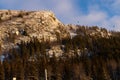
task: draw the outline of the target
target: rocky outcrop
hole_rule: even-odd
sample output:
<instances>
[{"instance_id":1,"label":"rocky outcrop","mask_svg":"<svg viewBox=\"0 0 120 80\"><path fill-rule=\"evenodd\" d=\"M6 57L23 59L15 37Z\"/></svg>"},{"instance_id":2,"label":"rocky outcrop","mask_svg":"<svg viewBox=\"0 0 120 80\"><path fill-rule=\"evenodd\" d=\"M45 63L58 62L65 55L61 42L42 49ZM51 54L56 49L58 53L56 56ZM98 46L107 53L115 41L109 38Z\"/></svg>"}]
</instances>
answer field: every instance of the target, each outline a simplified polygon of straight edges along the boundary
<instances>
[{"instance_id":1,"label":"rocky outcrop","mask_svg":"<svg viewBox=\"0 0 120 80\"><path fill-rule=\"evenodd\" d=\"M84 26L76 25L68 24L70 25L66 25L68 33L69 32L71 36L71 38L77 35L86 36L90 36L99 38L98 37L108 38L113 35L112 32L108 31L104 28L100 28L96 26L91 26L93 27Z\"/></svg>"},{"instance_id":2,"label":"rocky outcrop","mask_svg":"<svg viewBox=\"0 0 120 80\"><path fill-rule=\"evenodd\" d=\"M59 38L64 38L68 36L69 35L66 29L63 24L59 21L51 11L17 11L11 10L13 11L9 10L1 10L0 13L0 42L2 49L3 50L14 47L16 44L21 42L22 41L27 42L29 41L34 37L38 38L40 41L44 38L44 40L54 41L58 40L57 39L59 35Z\"/></svg>"}]
</instances>

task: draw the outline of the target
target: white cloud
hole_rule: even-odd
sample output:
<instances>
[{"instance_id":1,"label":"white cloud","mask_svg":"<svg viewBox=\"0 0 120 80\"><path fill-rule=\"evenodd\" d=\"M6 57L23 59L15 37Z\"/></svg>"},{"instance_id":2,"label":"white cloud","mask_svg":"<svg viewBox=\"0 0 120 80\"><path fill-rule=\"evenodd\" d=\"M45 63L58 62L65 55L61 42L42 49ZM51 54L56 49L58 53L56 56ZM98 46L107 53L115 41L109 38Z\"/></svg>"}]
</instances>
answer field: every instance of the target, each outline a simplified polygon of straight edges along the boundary
<instances>
[{"instance_id":1,"label":"white cloud","mask_svg":"<svg viewBox=\"0 0 120 80\"><path fill-rule=\"evenodd\" d=\"M91 12L87 15L80 16L80 20L82 23L86 23L88 25L94 25L98 23L99 23L105 19L106 19L107 15L105 13L101 12ZM85 22L82 22L83 21Z\"/></svg>"},{"instance_id":2,"label":"white cloud","mask_svg":"<svg viewBox=\"0 0 120 80\"><path fill-rule=\"evenodd\" d=\"M91 5L87 8L90 8L88 10L88 14L83 14L79 15L80 16L75 18L77 19L73 19L78 21L80 25L94 26L104 26L100 24L105 23L108 18L108 17L107 13L99 9L99 5L95 5L93 6Z\"/></svg>"},{"instance_id":3,"label":"white cloud","mask_svg":"<svg viewBox=\"0 0 120 80\"><path fill-rule=\"evenodd\" d=\"M61 0L60 2L59 0L56 6L56 10L61 13L61 12L64 13L68 11L74 10L73 9L74 5L70 2L72 1L66 0Z\"/></svg>"},{"instance_id":4,"label":"white cloud","mask_svg":"<svg viewBox=\"0 0 120 80\"><path fill-rule=\"evenodd\" d=\"M77 24L91 26L95 26L104 27L110 30L113 30L120 31L120 17L118 14L117 16L115 15L110 17L106 12L101 10L99 7L99 5L94 5L96 6L91 6L93 7L89 6L89 10L88 14L82 14L78 16L80 17L77 17L72 21Z\"/></svg>"},{"instance_id":5,"label":"white cloud","mask_svg":"<svg viewBox=\"0 0 120 80\"><path fill-rule=\"evenodd\" d=\"M110 22L112 26L113 24L113 29L117 31L120 31L120 16L114 16L110 19L109 23Z\"/></svg>"}]
</instances>

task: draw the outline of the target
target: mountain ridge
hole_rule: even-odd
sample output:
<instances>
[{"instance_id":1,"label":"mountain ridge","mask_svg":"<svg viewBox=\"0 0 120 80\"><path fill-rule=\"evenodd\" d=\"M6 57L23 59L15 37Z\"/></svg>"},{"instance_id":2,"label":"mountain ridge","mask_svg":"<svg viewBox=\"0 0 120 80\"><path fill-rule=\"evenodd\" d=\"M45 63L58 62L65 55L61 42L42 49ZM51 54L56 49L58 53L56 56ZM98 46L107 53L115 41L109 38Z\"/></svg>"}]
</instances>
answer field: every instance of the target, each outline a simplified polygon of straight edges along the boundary
<instances>
[{"instance_id":1,"label":"mountain ridge","mask_svg":"<svg viewBox=\"0 0 120 80\"><path fill-rule=\"evenodd\" d=\"M58 40L58 38L62 40L68 37L74 38L73 37L78 35L85 36L103 37L108 38L114 34L114 36L117 35L117 32L112 32L108 31L104 28L99 28L96 26L91 27L76 25L69 24L67 25L64 24L58 20L52 11L30 11L12 10L0 10L0 44L3 51L6 50L10 50L8 49L16 47L16 45L22 42L29 42L34 37L38 38L39 41L42 41L44 39L45 41L49 41L53 42ZM118 34L119 36L119 31Z\"/></svg>"}]
</instances>

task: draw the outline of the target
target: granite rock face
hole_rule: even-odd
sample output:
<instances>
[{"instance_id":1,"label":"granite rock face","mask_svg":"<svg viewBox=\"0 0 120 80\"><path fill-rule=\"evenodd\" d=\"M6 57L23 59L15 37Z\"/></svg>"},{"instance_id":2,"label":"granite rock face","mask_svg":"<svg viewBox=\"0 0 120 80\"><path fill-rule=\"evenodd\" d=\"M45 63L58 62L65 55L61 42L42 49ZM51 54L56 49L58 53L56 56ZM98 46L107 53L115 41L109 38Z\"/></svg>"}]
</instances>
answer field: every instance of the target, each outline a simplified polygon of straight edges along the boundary
<instances>
[{"instance_id":1,"label":"granite rock face","mask_svg":"<svg viewBox=\"0 0 120 80\"><path fill-rule=\"evenodd\" d=\"M16 44L21 42L22 41L27 42L29 41L34 37L38 38L40 41L44 38L44 40L55 41L57 40L58 34L61 39L64 38L65 38L70 34L67 32L67 28L66 30L65 25L60 22L51 11L22 11L6 10L0 10L0 43L2 50L4 50L15 47Z\"/></svg>"}]
</instances>

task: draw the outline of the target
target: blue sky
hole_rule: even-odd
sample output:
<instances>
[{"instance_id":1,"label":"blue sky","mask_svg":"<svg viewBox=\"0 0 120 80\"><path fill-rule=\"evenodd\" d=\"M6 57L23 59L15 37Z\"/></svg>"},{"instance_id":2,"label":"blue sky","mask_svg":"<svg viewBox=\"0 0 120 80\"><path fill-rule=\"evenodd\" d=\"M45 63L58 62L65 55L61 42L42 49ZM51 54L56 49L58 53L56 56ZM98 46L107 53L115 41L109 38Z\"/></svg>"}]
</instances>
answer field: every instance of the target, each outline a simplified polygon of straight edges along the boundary
<instances>
[{"instance_id":1,"label":"blue sky","mask_svg":"<svg viewBox=\"0 0 120 80\"><path fill-rule=\"evenodd\" d=\"M92 25L108 28L106 29L120 31L120 0L0 0L0 9L4 9L21 10L50 10L54 12L58 19L62 22L66 24L78 24L83 25L94 26Z\"/></svg>"}]
</instances>

